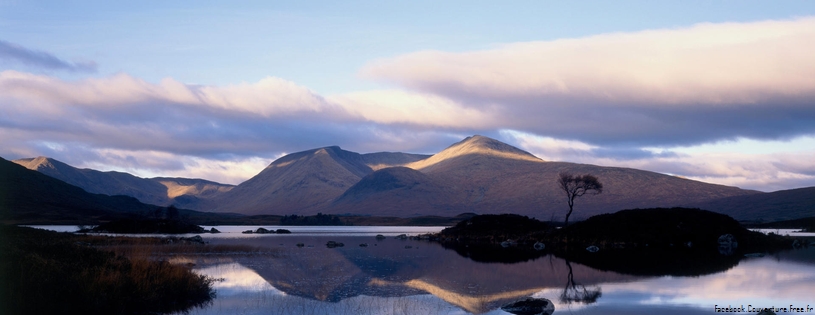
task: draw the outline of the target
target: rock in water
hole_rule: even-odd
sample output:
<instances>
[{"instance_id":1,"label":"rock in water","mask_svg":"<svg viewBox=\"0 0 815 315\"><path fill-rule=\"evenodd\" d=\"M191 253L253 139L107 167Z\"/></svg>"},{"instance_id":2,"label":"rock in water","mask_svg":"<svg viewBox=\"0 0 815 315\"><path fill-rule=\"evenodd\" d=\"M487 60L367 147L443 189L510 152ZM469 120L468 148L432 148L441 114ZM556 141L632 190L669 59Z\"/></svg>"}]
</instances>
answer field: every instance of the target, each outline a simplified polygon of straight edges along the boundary
<instances>
[{"instance_id":1,"label":"rock in water","mask_svg":"<svg viewBox=\"0 0 815 315\"><path fill-rule=\"evenodd\" d=\"M527 298L527 299L502 306L501 309L506 312L519 315L551 315L554 311L554 304L550 300L543 298Z\"/></svg>"},{"instance_id":2,"label":"rock in water","mask_svg":"<svg viewBox=\"0 0 815 315\"><path fill-rule=\"evenodd\" d=\"M738 243L736 239L733 235L729 234L723 234L718 239L718 249L721 255L732 255L738 247Z\"/></svg>"}]
</instances>

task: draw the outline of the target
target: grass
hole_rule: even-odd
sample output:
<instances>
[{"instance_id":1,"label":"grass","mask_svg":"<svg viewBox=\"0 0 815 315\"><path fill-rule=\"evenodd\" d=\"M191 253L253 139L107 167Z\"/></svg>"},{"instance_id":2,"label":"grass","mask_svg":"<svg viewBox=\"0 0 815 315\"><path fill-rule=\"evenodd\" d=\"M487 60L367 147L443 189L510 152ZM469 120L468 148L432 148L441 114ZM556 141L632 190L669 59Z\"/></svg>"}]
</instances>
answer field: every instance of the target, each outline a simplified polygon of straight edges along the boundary
<instances>
[{"instance_id":1,"label":"grass","mask_svg":"<svg viewBox=\"0 0 815 315\"><path fill-rule=\"evenodd\" d=\"M246 245L209 245L199 244L180 237L128 237L86 234L74 236L76 241L101 250L112 252L118 255L134 259L149 259L153 260L171 256L175 258L179 256L211 256L240 254L245 255L276 255L278 251L274 249L262 248Z\"/></svg>"},{"instance_id":2,"label":"grass","mask_svg":"<svg viewBox=\"0 0 815 315\"><path fill-rule=\"evenodd\" d=\"M0 226L0 301L0 314L13 314L80 313L85 314L147 314L179 312L210 303L214 296L212 285L214 279L193 273L188 267L146 257L129 257L110 251L99 250L93 247L81 237L68 234L11 226Z\"/></svg>"}]
</instances>

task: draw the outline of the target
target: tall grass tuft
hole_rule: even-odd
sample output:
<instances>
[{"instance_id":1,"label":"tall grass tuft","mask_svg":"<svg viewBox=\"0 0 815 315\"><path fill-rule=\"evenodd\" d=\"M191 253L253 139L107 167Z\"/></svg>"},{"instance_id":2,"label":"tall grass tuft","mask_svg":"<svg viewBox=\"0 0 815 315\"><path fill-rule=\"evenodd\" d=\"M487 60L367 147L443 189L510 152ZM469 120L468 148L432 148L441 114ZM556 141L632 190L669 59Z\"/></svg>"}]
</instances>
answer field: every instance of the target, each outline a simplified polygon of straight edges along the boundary
<instances>
[{"instance_id":1,"label":"tall grass tuft","mask_svg":"<svg viewBox=\"0 0 815 315\"><path fill-rule=\"evenodd\" d=\"M136 314L182 312L193 307L207 305L214 297L211 278L194 273L186 267L144 258L129 259L111 252L103 251L88 246L73 235L11 226L0 226L0 314L54 314L58 313L105 314Z\"/></svg>"}]
</instances>

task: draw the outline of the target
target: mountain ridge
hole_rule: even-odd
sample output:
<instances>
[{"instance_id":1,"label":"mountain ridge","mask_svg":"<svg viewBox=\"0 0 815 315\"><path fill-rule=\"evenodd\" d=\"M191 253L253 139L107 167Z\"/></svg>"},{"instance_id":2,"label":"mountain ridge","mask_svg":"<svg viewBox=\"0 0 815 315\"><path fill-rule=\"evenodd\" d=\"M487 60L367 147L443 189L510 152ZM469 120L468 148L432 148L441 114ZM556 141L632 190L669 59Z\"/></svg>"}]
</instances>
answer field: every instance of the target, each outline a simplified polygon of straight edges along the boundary
<instances>
[{"instance_id":1,"label":"mountain ridge","mask_svg":"<svg viewBox=\"0 0 815 315\"><path fill-rule=\"evenodd\" d=\"M29 169L34 170L73 185L81 188L88 192L109 195L124 195L134 197L142 202L162 206L174 205L178 207L187 207L194 206L202 199L206 199L232 189L234 186L201 179L160 177L154 178L141 178L125 172L109 171L104 172L91 169L82 169L74 167L52 158L40 156L35 158L18 159L11 161Z\"/></svg>"},{"instance_id":2,"label":"mountain ridge","mask_svg":"<svg viewBox=\"0 0 815 315\"><path fill-rule=\"evenodd\" d=\"M408 217L430 215L453 217L460 213L512 213L547 219L561 219L568 209L565 195L555 183L560 172L596 175L604 185L604 193L594 196L586 196L577 200L573 217L577 219L624 209L645 208L698 207L730 215L740 220L768 220L776 217L787 219L803 216L815 216L815 210L806 207L806 194L796 194L782 213L774 213L777 202L761 202L767 198L783 198L771 194L697 181L638 169L542 160L527 152L492 138L476 135L464 139L433 155L425 155L394 152L358 153L344 150L337 145L287 154L270 163L263 171L229 190L199 199L193 197L186 203L193 210L247 214L310 215L318 213ZM207 190L180 185L175 193L181 194L188 189L204 195ZM181 182L186 179L154 178L170 189L170 182ZM735 206L744 200L757 207ZM185 194L175 198L183 201Z\"/></svg>"},{"instance_id":3,"label":"mountain ridge","mask_svg":"<svg viewBox=\"0 0 815 315\"><path fill-rule=\"evenodd\" d=\"M0 220L7 222L34 224L41 222L90 222L130 216L142 216L160 207L142 203L133 197L120 195L116 196L89 193L78 187L4 159L0 158Z\"/></svg>"}]
</instances>

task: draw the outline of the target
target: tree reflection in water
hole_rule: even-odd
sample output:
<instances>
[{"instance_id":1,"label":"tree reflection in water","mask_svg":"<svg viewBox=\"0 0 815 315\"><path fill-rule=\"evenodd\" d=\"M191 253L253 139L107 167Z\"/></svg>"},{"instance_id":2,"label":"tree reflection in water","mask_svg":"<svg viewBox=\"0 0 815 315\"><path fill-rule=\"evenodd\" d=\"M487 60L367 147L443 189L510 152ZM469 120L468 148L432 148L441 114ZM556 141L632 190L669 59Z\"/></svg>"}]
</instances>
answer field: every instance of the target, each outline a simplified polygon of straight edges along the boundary
<instances>
[{"instance_id":1,"label":"tree reflection in water","mask_svg":"<svg viewBox=\"0 0 815 315\"><path fill-rule=\"evenodd\" d=\"M590 304L595 303L602 294L599 285L589 289L584 286L579 284L574 281L573 270L569 260L564 260L568 268L568 281L564 289L559 298L562 303L569 304L573 303Z\"/></svg>"}]
</instances>

